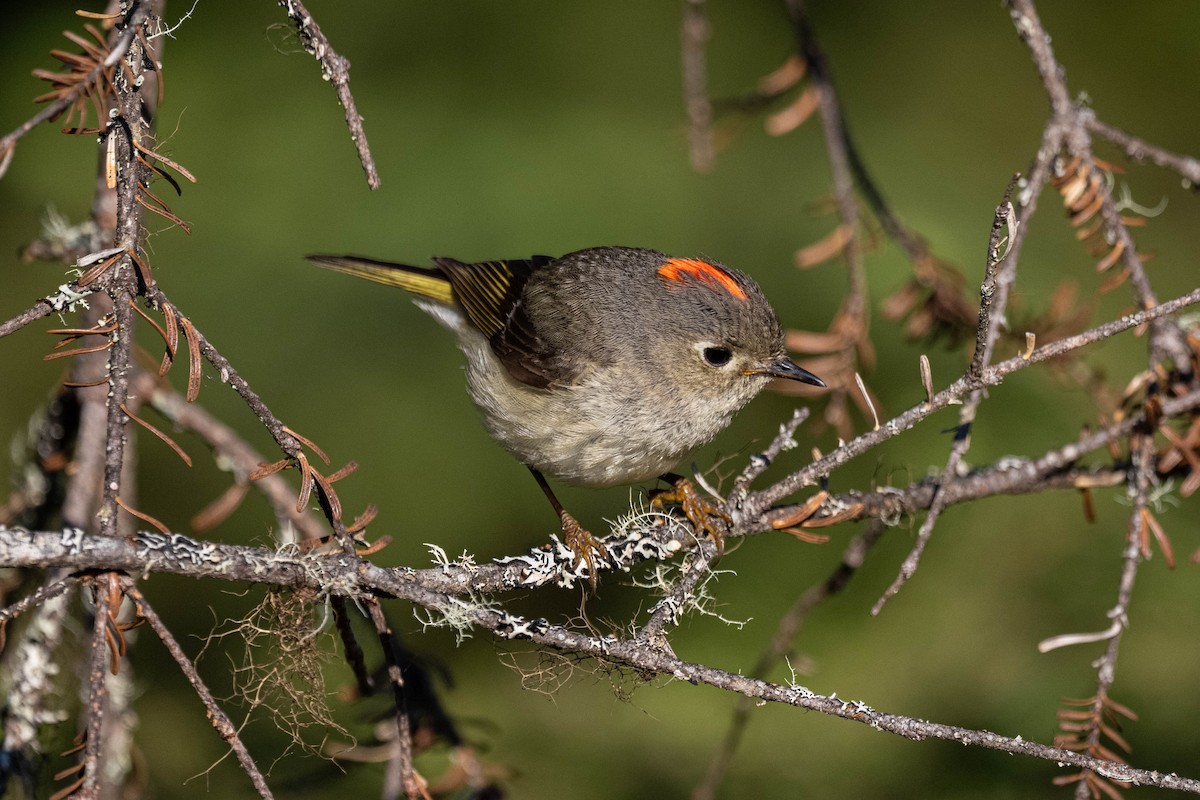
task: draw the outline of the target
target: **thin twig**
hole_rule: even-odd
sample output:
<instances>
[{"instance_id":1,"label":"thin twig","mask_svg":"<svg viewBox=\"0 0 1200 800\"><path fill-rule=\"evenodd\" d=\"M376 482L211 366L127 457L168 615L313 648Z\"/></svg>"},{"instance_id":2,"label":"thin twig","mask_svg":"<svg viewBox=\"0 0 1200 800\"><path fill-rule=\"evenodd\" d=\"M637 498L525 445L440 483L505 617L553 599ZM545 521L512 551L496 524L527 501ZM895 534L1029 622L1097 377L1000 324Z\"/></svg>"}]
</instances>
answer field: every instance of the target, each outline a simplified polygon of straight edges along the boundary
<instances>
[{"instance_id":1,"label":"thin twig","mask_svg":"<svg viewBox=\"0 0 1200 800\"><path fill-rule=\"evenodd\" d=\"M1015 282L1017 247L1008 249L1007 256L1001 255L1001 241L1005 230L1015 230L1018 225L1010 198L1016 181L1014 177L995 213L987 249L984 275L980 288L980 302L975 353L963 377L978 380L990 364L1001 325L993 323L995 318L1003 319L1007 309L1008 290ZM897 593L915 573L946 502L936 493L909 553L903 561L898 575L872 607L871 615L878 615L887 601ZM942 483L958 474L964 457L970 446L970 433L985 393L978 389L971 392L964 401L951 450L941 476ZM1003 263L1006 275L1002 281L996 277Z\"/></svg>"},{"instance_id":2,"label":"thin twig","mask_svg":"<svg viewBox=\"0 0 1200 800\"><path fill-rule=\"evenodd\" d=\"M729 495L728 510L735 524L740 521L741 507L749 491L750 485L765 472L783 451L795 448L797 444L794 438L796 430L810 416L810 410L807 406L794 409L791 419L780 425L780 429L768 447L762 452L751 455L745 468L735 481Z\"/></svg>"},{"instance_id":3,"label":"thin twig","mask_svg":"<svg viewBox=\"0 0 1200 800\"><path fill-rule=\"evenodd\" d=\"M385 660L388 679L393 691L394 712L397 728L397 760L400 771L400 782L407 797L430 799L424 788L424 782L413 766L413 752L411 718L409 714L403 674L399 655L396 650L394 634L377 597L370 597L365 599L369 617L377 632Z\"/></svg>"},{"instance_id":4,"label":"thin twig","mask_svg":"<svg viewBox=\"0 0 1200 800\"><path fill-rule=\"evenodd\" d=\"M63 577L51 580L20 600L0 610L0 628L30 609L43 604L50 599L58 596L75 587L81 579L78 575L68 575Z\"/></svg>"},{"instance_id":5,"label":"thin twig","mask_svg":"<svg viewBox=\"0 0 1200 800\"><path fill-rule=\"evenodd\" d=\"M96 283L110 295L117 331L107 360L108 398L105 459L100 516L100 532L107 535L116 535L118 518L117 496L122 492L125 451L128 440L125 414L121 407L127 401L134 346L132 299L138 288L137 271L129 254L138 251L143 234L143 207L137 200L139 184L149 182L148 170L138 161L135 143L150 135L148 110L140 92L141 78L148 62L142 40L134 38L123 67L114 73L115 112L108 122L107 137L117 137L115 150L117 211L114 244L126 252ZM151 11L149 2L139 2L131 9L123 22L134 35L145 25Z\"/></svg>"},{"instance_id":6,"label":"thin twig","mask_svg":"<svg viewBox=\"0 0 1200 800\"><path fill-rule=\"evenodd\" d=\"M688 119L688 136L690 161L693 169L702 173L709 172L713 168L715 157L713 130L713 106L707 90L706 48L710 30L706 13L705 0L685 0L681 27L682 75L686 114Z\"/></svg>"},{"instance_id":7,"label":"thin twig","mask_svg":"<svg viewBox=\"0 0 1200 800\"><path fill-rule=\"evenodd\" d=\"M1132 159L1139 162L1148 161L1158 166L1175 171L1187 181L1191 188L1200 187L1200 159L1174 153L1145 141L1099 119L1095 115L1084 110L1081 114L1081 119L1092 132L1108 140L1122 149Z\"/></svg>"},{"instance_id":8,"label":"thin twig","mask_svg":"<svg viewBox=\"0 0 1200 800\"><path fill-rule=\"evenodd\" d=\"M0 154L10 153L19 139L43 122L51 121L89 92L98 79L124 56L135 38L139 24L127 24L111 42L108 56L94 67L68 91L0 139ZM131 13L129 20L135 19Z\"/></svg>"},{"instance_id":9,"label":"thin twig","mask_svg":"<svg viewBox=\"0 0 1200 800\"><path fill-rule=\"evenodd\" d=\"M355 636L348 611L346 599L342 597L331 597L330 602L334 617L335 626L343 646L344 657L355 678L359 695L368 696L374 689L374 681L367 668L365 657L362 649Z\"/></svg>"},{"instance_id":10,"label":"thin twig","mask_svg":"<svg viewBox=\"0 0 1200 800\"><path fill-rule=\"evenodd\" d=\"M52 313L53 309L52 305L46 300L40 300L38 303L14 317L0 324L0 339Z\"/></svg>"},{"instance_id":11,"label":"thin twig","mask_svg":"<svg viewBox=\"0 0 1200 800\"><path fill-rule=\"evenodd\" d=\"M1070 153L1080 159L1086 175L1100 172L1093 158L1088 120L1094 114L1082 110L1071 101L1063 67L1054 56L1049 35L1043 27L1032 0L1008 0L1014 25L1029 50L1050 101L1053 116L1047 124L1047 129L1058 127L1062 130L1061 141ZM1100 187L1101 213L1105 225L1106 239L1114 248L1120 248L1120 257L1142 308L1151 308L1157 301L1131 233L1124 222L1108 187ZM1169 356L1180 369L1191 372L1191 350L1182 331L1168 320L1151 325L1152 356L1157 362Z\"/></svg>"},{"instance_id":12,"label":"thin twig","mask_svg":"<svg viewBox=\"0 0 1200 800\"><path fill-rule=\"evenodd\" d=\"M671 651L665 635L667 625L677 625L693 599L698 586L712 575L711 566L718 553L716 543L706 537L698 541L695 551L686 558L680 570L680 578L669 594L655 605L648 620L637 635L637 640L644 642L655 648Z\"/></svg>"},{"instance_id":13,"label":"thin twig","mask_svg":"<svg viewBox=\"0 0 1200 800\"><path fill-rule=\"evenodd\" d=\"M245 402L286 454L294 456L301 451L301 444L285 430L285 424L273 414L261 397L235 369L226 357L192 323L191 330L200 353L216 370L222 383L227 383ZM156 285L147 289L145 293L148 300L156 307L169 308L172 314L182 320L185 316Z\"/></svg>"},{"instance_id":14,"label":"thin twig","mask_svg":"<svg viewBox=\"0 0 1200 800\"><path fill-rule=\"evenodd\" d=\"M215 451L221 460L232 465L236 480L243 480L267 459L251 446L234 430L201 406L187 403L180 393L169 387L157 384L149 396L150 404L174 424L197 435ZM269 475L252 482L253 486L267 498L280 524L280 535L285 536L288 529L294 526L304 540L317 540L326 535L327 530L309 510L296 512L296 494L280 475Z\"/></svg>"},{"instance_id":15,"label":"thin twig","mask_svg":"<svg viewBox=\"0 0 1200 800\"><path fill-rule=\"evenodd\" d=\"M768 646L761 655L758 662L749 674L756 678L765 678L767 674L794 646L795 639L811 613L822 603L844 590L864 562L867 554L882 536L887 528L876 519L865 530L854 537L847 546L838 565L827 579L810 587L800 595L780 618ZM711 760L703 781L692 791L691 800L711 800L715 798L740 743L755 701L748 697L742 697L736 705L724 739Z\"/></svg>"},{"instance_id":16,"label":"thin twig","mask_svg":"<svg viewBox=\"0 0 1200 800\"><path fill-rule=\"evenodd\" d=\"M819 106L823 135L833 183L834 197L842 227L850 233L841 251L846 261L849 283L844 305L846 315L855 321L858 335L865 337L869 322L866 303L867 283L862 251L859 241L859 213L854 191L854 182L849 151L850 147L848 131L832 82L829 69L818 43L803 0L785 0L791 16L802 55L808 67L808 73L819 94Z\"/></svg>"},{"instance_id":17,"label":"thin twig","mask_svg":"<svg viewBox=\"0 0 1200 800\"><path fill-rule=\"evenodd\" d=\"M972 391L999 384L1009 375L1034 364L1060 356L1200 302L1200 288L1185 295L1152 308L1108 322L1084 332L1038 347L1026 358L1020 355L998 363L984 370L977 381L962 377L934 396L931 401L922 400L919 404L895 416L878 430L864 433L768 488L750 495L745 504L746 511L752 518L760 515L771 505L805 486L814 485L820 477L829 475L837 468L881 443L911 428L936 411L960 401Z\"/></svg>"},{"instance_id":18,"label":"thin twig","mask_svg":"<svg viewBox=\"0 0 1200 800\"><path fill-rule=\"evenodd\" d=\"M1155 455L1152 435L1144 434L1137 439L1130 479L1133 501L1122 557L1122 565L1116 604L1109 613L1114 625L1114 632L1108 639L1104 652L1094 665L1097 671L1097 686L1092 708L1094 722L1086 737L1091 753L1099 743L1102 733L1099 721L1103 719L1116 675L1117 658L1124 631L1128 625L1128 616L1135 581L1141 559L1139 540L1144 535L1145 511L1148 507L1154 469ZM1087 783L1082 781L1077 785L1076 798L1086 797Z\"/></svg>"},{"instance_id":19,"label":"thin twig","mask_svg":"<svg viewBox=\"0 0 1200 800\"><path fill-rule=\"evenodd\" d=\"M213 695L199 675L192 660L188 657L173 635L145 598L130 579L123 579L122 584L126 593L137 605L137 615L146 620L177 664L199 699L204 705L209 722L233 752L252 783L259 796L266 799L273 797L264 777L241 740L236 727L217 703Z\"/></svg>"},{"instance_id":20,"label":"thin twig","mask_svg":"<svg viewBox=\"0 0 1200 800\"><path fill-rule=\"evenodd\" d=\"M379 175L368 145L362 118L357 111L356 105L349 87L349 74L350 62L335 51L310 13L300 0L278 0L279 4L296 27L303 48L321 64L323 77L333 83L339 102L344 110L347 124L370 188L377 189L381 184Z\"/></svg>"},{"instance_id":21,"label":"thin twig","mask_svg":"<svg viewBox=\"0 0 1200 800\"><path fill-rule=\"evenodd\" d=\"M107 708L107 694L106 683L110 662L106 635L108 626L116 610L111 608L109 594L104 589L105 580L116 580L116 575L111 573L96 580L95 603L92 631L89 643L88 689L85 716L86 721L85 746L83 753L84 779L78 796L83 800L98 800L102 783L102 762L101 757L104 726Z\"/></svg>"},{"instance_id":22,"label":"thin twig","mask_svg":"<svg viewBox=\"0 0 1200 800\"><path fill-rule=\"evenodd\" d=\"M827 63L820 49L803 0L784 0L802 53L815 85L819 88L822 125L840 215L844 223L856 223L847 230L857 237L857 206L850 208L853 198L849 181L854 182L888 235L899 244L911 261L920 263L932 257L922 238L907 229L891 209L867 169L854 143L836 97ZM854 303L865 302L865 270L854 265L862 256L847 251L847 261L850 266L851 298ZM860 287L858 300L854 299L856 285ZM862 251L852 242L849 247Z\"/></svg>"}]
</instances>

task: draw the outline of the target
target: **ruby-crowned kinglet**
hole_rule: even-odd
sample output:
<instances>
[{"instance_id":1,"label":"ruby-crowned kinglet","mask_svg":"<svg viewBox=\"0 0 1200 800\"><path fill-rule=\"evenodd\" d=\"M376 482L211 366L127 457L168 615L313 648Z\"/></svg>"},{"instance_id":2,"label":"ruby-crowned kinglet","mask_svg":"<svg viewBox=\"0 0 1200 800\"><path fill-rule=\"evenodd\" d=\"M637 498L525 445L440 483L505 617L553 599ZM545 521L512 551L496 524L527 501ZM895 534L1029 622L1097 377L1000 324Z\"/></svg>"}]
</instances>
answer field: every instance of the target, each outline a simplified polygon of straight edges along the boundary
<instances>
[{"instance_id":1,"label":"ruby-crowned kinglet","mask_svg":"<svg viewBox=\"0 0 1200 800\"><path fill-rule=\"evenodd\" d=\"M315 264L416 294L415 303L453 333L468 361L467 386L489 433L533 473L560 517L567 544L595 579L594 557L606 554L599 542L562 508L542 475L546 474L571 484L600 487L634 483L659 476L681 481L668 472L691 451L713 439L772 378L783 378L819 386L825 383L787 357L778 317L756 283L742 273L705 259L675 258L649 249L598 246L561 256L469 264L447 258L435 258L431 269L349 256L311 255Z\"/></svg>"}]
</instances>

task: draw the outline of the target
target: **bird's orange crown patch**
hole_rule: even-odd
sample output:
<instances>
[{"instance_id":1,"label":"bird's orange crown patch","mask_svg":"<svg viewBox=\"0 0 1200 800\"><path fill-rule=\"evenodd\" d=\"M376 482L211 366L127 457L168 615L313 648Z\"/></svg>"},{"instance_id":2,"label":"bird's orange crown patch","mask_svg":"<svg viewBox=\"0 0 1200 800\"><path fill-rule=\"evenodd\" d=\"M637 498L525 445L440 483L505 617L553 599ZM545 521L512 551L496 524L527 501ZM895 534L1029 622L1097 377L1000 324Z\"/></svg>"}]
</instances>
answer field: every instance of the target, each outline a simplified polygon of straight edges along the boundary
<instances>
[{"instance_id":1,"label":"bird's orange crown patch","mask_svg":"<svg viewBox=\"0 0 1200 800\"><path fill-rule=\"evenodd\" d=\"M691 278L713 289L722 289L740 300L747 300L747 294L733 276L718 267L698 259L672 258L658 268L658 274L668 281L681 282Z\"/></svg>"}]
</instances>

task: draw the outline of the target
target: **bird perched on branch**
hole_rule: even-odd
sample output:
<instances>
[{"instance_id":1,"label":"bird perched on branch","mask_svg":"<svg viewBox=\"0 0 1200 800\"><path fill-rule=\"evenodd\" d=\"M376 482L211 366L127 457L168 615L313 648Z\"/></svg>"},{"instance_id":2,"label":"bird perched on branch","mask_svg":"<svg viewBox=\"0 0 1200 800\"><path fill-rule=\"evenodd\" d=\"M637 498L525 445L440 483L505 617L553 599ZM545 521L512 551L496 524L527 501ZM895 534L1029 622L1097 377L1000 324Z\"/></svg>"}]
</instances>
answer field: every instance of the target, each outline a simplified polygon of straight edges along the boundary
<instances>
[{"instance_id":1,"label":"bird perched on branch","mask_svg":"<svg viewBox=\"0 0 1200 800\"><path fill-rule=\"evenodd\" d=\"M307 259L323 267L405 290L415 296L415 303L455 335L467 361L467 387L489 433L532 473L559 516L566 543L596 583L595 557L607 555L602 544L565 510L546 481L546 474L569 484L598 487L636 483L660 476L675 486L662 500L679 501L698 532L718 533L706 519L716 509L701 498L687 480L669 472L690 452L713 439L772 379L783 378L822 387L825 383L787 357L777 316L757 284L742 273L710 260L672 257L652 250L624 247L597 247L554 257L472 263L436 257L430 269L351 256L311 255Z\"/></svg>"}]
</instances>

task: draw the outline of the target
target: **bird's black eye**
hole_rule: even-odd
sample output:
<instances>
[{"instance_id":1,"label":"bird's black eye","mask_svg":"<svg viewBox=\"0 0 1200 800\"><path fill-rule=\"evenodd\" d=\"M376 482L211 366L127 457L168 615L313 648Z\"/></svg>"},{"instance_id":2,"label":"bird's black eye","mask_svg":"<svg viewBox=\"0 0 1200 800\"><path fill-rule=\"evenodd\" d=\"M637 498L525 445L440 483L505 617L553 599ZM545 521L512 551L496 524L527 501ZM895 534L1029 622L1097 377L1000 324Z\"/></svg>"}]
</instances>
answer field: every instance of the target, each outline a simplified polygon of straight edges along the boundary
<instances>
[{"instance_id":1,"label":"bird's black eye","mask_svg":"<svg viewBox=\"0 0 1200 800\"><path fill-rule=\"evenodd\" d=\"M721 347L707 347L702 350L702 355L707 364L716 367L721 367L726 365L732 360L732 353L729 349Z\"/></svg>"}]
</instances>

